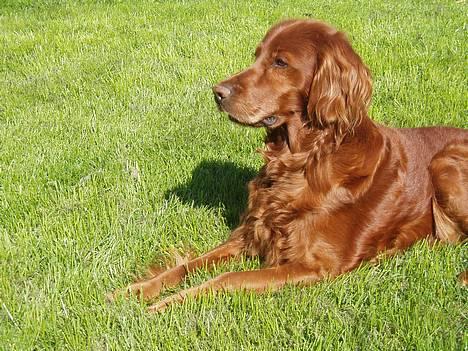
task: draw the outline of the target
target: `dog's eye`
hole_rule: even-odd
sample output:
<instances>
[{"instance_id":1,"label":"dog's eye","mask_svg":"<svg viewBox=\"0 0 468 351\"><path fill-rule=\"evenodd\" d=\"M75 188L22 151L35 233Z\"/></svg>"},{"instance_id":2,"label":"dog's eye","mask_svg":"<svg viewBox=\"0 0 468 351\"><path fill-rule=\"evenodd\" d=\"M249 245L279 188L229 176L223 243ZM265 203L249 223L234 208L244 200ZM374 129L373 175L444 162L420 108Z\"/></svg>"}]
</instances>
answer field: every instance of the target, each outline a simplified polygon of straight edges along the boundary
<instances>
[{"instance_id":1,"label":"dog's eye","mask_svg":"<svg viewBox=\"0 0 468 351\"><path fill-rule=\"evenodd\" d=\"M280 58L276 58L274 61L273 66L275 67L284 68L288 66L287 62Z\"/></svg>"}]
</instances>

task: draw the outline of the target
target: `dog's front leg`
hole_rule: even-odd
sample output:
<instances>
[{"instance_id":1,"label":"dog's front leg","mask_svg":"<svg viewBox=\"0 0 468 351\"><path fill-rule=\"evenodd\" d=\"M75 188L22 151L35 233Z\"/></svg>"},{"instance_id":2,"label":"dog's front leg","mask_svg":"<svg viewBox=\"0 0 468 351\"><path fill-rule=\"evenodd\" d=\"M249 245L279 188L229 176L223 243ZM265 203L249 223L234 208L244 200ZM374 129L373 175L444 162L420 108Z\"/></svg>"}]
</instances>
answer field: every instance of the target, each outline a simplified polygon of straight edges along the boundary
<instances>
[{"instance_id":1,"label":"dog's front leg","mask_svg":"<svg viewBox=\"0 0 468 351\"><path fill-rule=\"evenodd\" d=\"M257 292L261 292L267 290L275 290L280 288L287 283L311 283L321 280L323 276L319 267L312 268L296 263L291 263L275 267L250 271L225 273L198 286L184 290L168 297L153 305L148 308L148 312L161 312L170 305L177 302L181 302L188 297L195 297L205 293L212 292L238 290L252 290Z\"/></svg>"},{"instance_id":2,"label":"dog's front leg","mask_svg":"<svg viewBox=\"0 0 468 351\"><path fill-rule=\"evenodd\" d=\"M132 284L123 290L118 290L106 297L111 301L120 296L128 297L131 294L137 295L139 298L146 299L157 297L164 288L175 286L181 282L187 274L201 267L210 267L219 262L228 260L238 256L243 253L243 243L239 238L231 236L229 240L207 253L184 264L181 264L167 270L149 279Z\"/></svg>"}]
</instances>

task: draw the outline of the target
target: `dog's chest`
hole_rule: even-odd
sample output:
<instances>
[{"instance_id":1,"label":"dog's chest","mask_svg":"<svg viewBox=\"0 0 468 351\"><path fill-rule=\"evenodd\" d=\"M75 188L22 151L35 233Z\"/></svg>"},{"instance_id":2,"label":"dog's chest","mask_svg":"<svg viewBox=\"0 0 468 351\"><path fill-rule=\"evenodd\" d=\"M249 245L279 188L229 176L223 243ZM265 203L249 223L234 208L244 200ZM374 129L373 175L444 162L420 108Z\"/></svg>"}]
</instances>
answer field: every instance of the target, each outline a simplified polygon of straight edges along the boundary
<instances>
[{"instance_id":1,"label":"dog's chest","mask_svg":"<svg viewBox=\"0 0 468 351\"><path fill-rule=\"evenodd\" d=\"M302 220L302 204L307 196L308 185L303 171L286 169L272 174L264 170L249 185L249 203L248 210L244 217L243 225L246 226L245 238L248 250L253 255L259 255L267 265L281 264L289 260L289 249L292 241L297 241L295 237L297 222Z\"/></svg>"}]
</instances>

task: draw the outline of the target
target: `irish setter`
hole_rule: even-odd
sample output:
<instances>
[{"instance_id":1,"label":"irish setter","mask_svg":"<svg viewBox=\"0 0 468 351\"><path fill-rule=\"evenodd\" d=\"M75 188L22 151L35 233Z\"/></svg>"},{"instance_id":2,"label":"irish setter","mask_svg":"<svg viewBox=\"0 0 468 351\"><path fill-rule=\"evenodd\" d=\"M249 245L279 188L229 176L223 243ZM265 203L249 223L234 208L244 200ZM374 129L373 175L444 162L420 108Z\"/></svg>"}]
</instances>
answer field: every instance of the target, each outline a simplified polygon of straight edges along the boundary
<instances>
[{"instance_id":1,"label":"irish setter","mask_svg":"<svg viewBox=\"0 0 468 351\"><path fill-rule=\"evenodd\" d=\"M365 261L369 261L404 250L420 239L431 238L449 242L463 241L468 235L468 130L440 127L397 129L380 125L369 118L368 109L371 97L371 77L368 69L350 45L345 35L326 24L311 20L286 20L272 27L255 50L256 59L252 66L215 86L213 92L219 108L227 113L232 121L245 125L266 128L265 148L261 152L266 162L255 179L250 182L248 206L239 226L223 244L200 257L167 270L147 280L133 284L119 294L133 293L145 299L156 298L164 288L175 286L189 273L200 267L209 267L218 262L246 255L260 257L265 267L259 270L225 273L200 285L168 297L150 307L149 311L160 311L175 302L210 291L245 289L258 291L279 288L288 283L309 284L350 271Z\"/></svg>"}]
</instances>

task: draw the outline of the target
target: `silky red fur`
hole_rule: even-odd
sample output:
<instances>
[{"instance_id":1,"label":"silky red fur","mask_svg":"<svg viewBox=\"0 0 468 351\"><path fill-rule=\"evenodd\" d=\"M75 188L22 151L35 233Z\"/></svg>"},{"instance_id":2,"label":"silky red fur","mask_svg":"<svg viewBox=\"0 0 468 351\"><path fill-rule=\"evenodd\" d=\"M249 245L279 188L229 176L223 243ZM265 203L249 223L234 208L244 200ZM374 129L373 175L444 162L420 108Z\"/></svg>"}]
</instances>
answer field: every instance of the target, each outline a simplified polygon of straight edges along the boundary
<instances>
[{"instance_id":1,"label":"silky red fur","mask_svg":"<svg viewBox=\"0 0 468 351\"><path fill-rule=\"evenodd\" d=\"M419 240L425 238L456 242L468 236L468 132L462 129L438 127L407 129L388 128L371 120L368 115L372 86L369 70L352 48L344 34L323 23L310 20L290 20L274 25L256 49L256 60L252 66L214 87L219 107L238 123L254 126L268 126L263 156L266 162L255 179L250 182L248 206L240 225L222 245L197 259L171 269L145 282L132 285L125 291L138 293L145 298L156 297L164 287L176 285L190 271L223 260L235 258L241 255L260 256L265 268L256 271L226 273L200 286L185 290L149 308L153 311L161 310L173 302L211 290L245 288L259 291L282 286L286 283L308 283L347 272L367 261L403 250Z\"/></svg>"}]
</instances>

